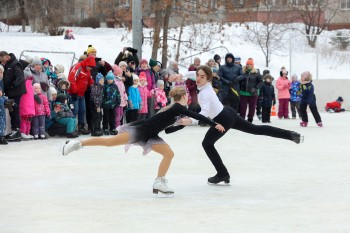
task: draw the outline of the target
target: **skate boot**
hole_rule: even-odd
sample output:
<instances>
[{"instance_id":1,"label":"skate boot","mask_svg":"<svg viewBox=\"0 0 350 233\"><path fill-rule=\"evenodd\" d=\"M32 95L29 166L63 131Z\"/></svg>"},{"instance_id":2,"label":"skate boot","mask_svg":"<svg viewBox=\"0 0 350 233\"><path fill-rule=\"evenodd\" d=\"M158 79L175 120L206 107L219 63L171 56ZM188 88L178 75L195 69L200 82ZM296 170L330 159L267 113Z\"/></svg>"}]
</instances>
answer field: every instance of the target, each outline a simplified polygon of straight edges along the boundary
<instances>
[{"instance_id":1,"label":"skate boot","mask_svg":"<svg viewBox=\"0 0 350 233\"><path fill-rule=\"evenodd\" d=\"M224 184L229 185L230 181L230 175L227 175L221 178L220 178L218 174L215 175L215 176L208 178L208 184L219 184L220 182L224 182Z\"/></svg>"},{"instance_id":2,"label":"skate boot","mask_svg":"<svg viewBox=\"0 0 350 233\"><path fill-rule=\"evenodd\" d=\"M307 127L308 123L309 122L306 122L302 121L301 123L300 121L300 126L303 127Z\"/></svg>"},{"instance_id":3,"label":"skate boot","mask_svg":"<svg viewBox=\"0 0 350 233\"><path fill-rule=\"evenodd\" d=\"M323 126L322 122L318 122L317 124L319 127L323 127Z\"/></svg>"},{"instance_id":4,"label":"skate boot","mask_svg":"<svg viewBox=\"0 0 350 233\"><path fill-rule=\"evenodd\" d=\"M76 151L82 148L82 145L80 141L76 140L67 140L67 142L66 140L62 146L61 153L61 155L65 156L74 151Z\"/></svg>"},{"instance_id":5,"label":"skate boot","mask_svg":"<svg viewBox=\"0 0 350 233\"><path fill-rule=\"evenodd\" d=\"M9 141L16 141L20 142L21 140L21 131L20 133L19 129L16 129L12 131L11 134L6 136L6 140Z\"/></svg>"},{"instance_id":6,"label":"skate boot","mask_svg":"<svg viewBox=\"0 0 350 233\"><path fill-rule=\"evenodd\" d=\"M0 146L2 144L3 145L7 145L8 143L6 139L4 138L6 137L1 136L0 139Z\"/></svg>"},{"instance_id":7,"label":"skate boot","mask_svg":"<svg viewBox=\"0 0 350 233\"><path fill-rule=\"evenodd\" d=\"M299 134L300 133L292 132L291 135L292 140L291 138L291 140L297 144L303 143L304 141L304 136Z\"/></svg>"},{"instance_id":8,"label":"skate boot","mask_svg":"<svg viewBox=\"0 0 350 233\"><path fill-rule=\"evenodd\" d=\"M166 177L157 177L153 185L153 194L156 194L154 195L159 196L159 194L163 195L165 197L173 197L174 193L174 191L170 188L168 187L167 183L168 181L164 178Z\"/></svg>"}]
</instances>

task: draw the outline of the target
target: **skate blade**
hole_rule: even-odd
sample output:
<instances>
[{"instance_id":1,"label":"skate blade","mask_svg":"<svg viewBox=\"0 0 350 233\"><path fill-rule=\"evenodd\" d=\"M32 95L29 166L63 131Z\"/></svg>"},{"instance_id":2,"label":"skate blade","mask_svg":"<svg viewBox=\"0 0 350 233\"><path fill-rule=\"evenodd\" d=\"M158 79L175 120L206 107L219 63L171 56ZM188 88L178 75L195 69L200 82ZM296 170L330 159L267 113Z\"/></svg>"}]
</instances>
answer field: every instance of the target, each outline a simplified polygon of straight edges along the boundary
<instances>
[{"instance_id":1,"label":"skate blade","mask_svg":"<svg viewBox=\"0 0 350 233\"><path fill-rule=\"evenodd\" d=\"M163 192L159 190L153 189L153 197L160 198L170 198L174 197L174 192Z\"/></svg>"},{"instance_id":2,"label":"skate blade","mask_svg":"<svg viewBox=\"0 0 350 233\"><path fill-rule=\"evenodd\" d=\"M231 186L230 183L225 182L215 183L217 184L213 183L207 182L209 185L218 186Z\"/></svg>"},{"instance_id":3,"label":"skate blade","mask_svg":"<svg viewBox=\"0 0 350 233\"><path fill-rule=\"evenodd\" d=\"M304 141L304 136L302 134L300 137L300 143L303 143Z\"/></svg>"}]
</instances>

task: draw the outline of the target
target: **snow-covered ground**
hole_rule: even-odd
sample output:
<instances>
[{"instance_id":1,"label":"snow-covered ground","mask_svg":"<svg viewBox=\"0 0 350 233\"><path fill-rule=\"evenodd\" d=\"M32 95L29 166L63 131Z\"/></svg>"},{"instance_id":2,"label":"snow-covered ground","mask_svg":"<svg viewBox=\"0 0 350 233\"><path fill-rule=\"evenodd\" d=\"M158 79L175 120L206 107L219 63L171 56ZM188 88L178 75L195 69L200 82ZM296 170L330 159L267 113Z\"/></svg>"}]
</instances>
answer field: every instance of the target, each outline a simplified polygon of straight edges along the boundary
<instances>
[{"instance_id":1,"label":"snow-covered ground","mask_svg":"<svg viewBox=\"0 0 350 233\"><path fill-rule=\"evenodd\" d=\"M283 140L268 137L251 135L231 130L216 145L231 175L231 186L211 186L206 184L206 179L216 173L200 145L207 128L196 126L190 126L176 133L168 135L161 135L173 148L175 156L168 175L169 185L175 189L175 197L170 199L153 198L152 187L160 157L152 152L146 156L142 156L140 147L132 147L126 155L122 147L105 148L99 147L83 149L66 157L58 156L58 148L64 138L53 138L43 141L30 141L10 144L0 147L0 233L94 233L98 232L109 233L159 233L163 232L172 233L188 232L195 233L296 233L331 233L350 232L350 197L349 122L350 112L338 114L321 113L325 128L318 128L310 115L310 126L304 129L298 126L300 120L280 120L272 117L272 125L300 132L305 136L305 142L299 145Z\"/></svg>"},{"instance_id":2,"label":"snow-covered ground","mask_svg":"<svg viewBox=\"0 0 350 233\"><path fill-rule=\"evenodd\" d=\"M49 51L72 52L78 57L85 51L90 44L94 46L97 50L97 55L112 64L119 53L125 47L132 46L132 33L124 29L100 28L95 29L89 28L73 28L74 32L75 40L64 40L62 36L58 36L52 37L37 33L24 33L18 32L21 26L10 26L10 32L0 32L0 42L1 50L13 52L18 58L23 50ZM286 33L282 42L284 45L278 50L273 52L269 68L273 76L277 77L282 66L284 66L292 73L300 75L303 71L308 70L312 72L315 79L349 79L350 67L350 56L348 51L337 51L329 45L330 38L337 33L334 31L324 31L319 39L319 49L311 49L306 43L305 37L299 32L295 32ZM225 25L223 31L219 33L212 33L211 24L206 24L201 31L205 36L201 38L208 43L211 43L211 48L219 48L197 56L202 59L203 64L216 53L224 57L227 51L231 52L236 56L241 56L243 65L251 57L254 59L256 67L262 70L266 69L265 64L265 58L259 47L247 41L245 34L250 32L246 28L237 24ZM72 55L63 55L39 53L31 53L27 52L23 54L49 58L53 64L62 63L66 68L67 75L72 59ZM151 44L146 39L142 48L142 57L148 59L151 57ZM178 42L169 40L170 56L169 60L175 60L175 52L174 45ZM190 57L180 62L184 65L181 69L182 73L187 71L186 67L193 61L194 57ZM186 27L184 31L183 40L191 40L191 27ZM197 53L199 51L187 50L181 54L180 59ZM169 36L178 37L178 29L172 29L169 32ZM150 29L144 29L144 36L150 36ZM0 28L6 31L8 27L0 22ZM302 25L295 25L303 29ZM159 54L158 59L162 57ZM345 34L350 32L344 31Z\"/></svg>"}]
</instances>

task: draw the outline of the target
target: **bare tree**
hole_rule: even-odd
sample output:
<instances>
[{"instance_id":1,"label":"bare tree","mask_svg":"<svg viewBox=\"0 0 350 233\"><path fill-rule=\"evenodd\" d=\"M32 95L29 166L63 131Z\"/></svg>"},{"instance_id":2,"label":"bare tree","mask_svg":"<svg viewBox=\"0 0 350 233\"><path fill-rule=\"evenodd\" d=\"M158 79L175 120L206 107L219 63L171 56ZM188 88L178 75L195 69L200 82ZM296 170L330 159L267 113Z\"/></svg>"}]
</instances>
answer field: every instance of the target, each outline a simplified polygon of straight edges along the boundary
<instances>
[{"instance_id":1,"label":"bare tree","mask_svg":"<svg viewBox=\"0 0 350 233\"><path fill-rule=\"evenodd\" d=\"M329 26L339 10L340 10L340 0L305 0L299 5L292 5L292 7L299 17L302 22L304 23L305 27L305 32L309 45L313 48L315 48L317 37Z\"/></svg>"},{"instance_id":2,"label":"bare tree","mask_svg":"<svg viewBox=\"0 0 350 233\"><path fill-rule=\"evenodd\" d=\"M265 19L262 23L252 23L246 27L250 29L246 31L246 38L251 42L259 46L265 57L265 64L267 68L271 60L271 55L273 54L283 46L282 40L285 33L289 28L284 24L278 24L275 22L282 22L280 21L288 22L289 20L284 13L284 8L277 6L271 6L266 3Z\"/></svg>"}]
</instances>

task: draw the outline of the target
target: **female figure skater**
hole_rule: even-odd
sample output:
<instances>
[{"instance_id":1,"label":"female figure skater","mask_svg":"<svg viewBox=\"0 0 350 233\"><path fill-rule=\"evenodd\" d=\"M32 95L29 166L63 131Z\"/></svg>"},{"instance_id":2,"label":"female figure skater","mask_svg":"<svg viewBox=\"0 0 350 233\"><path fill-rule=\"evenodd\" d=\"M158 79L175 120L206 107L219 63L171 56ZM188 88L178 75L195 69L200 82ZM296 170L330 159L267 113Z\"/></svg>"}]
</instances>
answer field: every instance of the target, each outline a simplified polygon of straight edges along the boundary
<instances>
[{"instance_id":1,"label":"female figure skater","mask_svg":"<svg viewBox=\"0 0 350 233\"><path fill-rule=\"evenodd\" d=\"M160 110L157 114L150 118L142 121L138 121L122 125L117 128L118 132L118 135L111 137L105 137L99 138L93 137L82 140L69 140L65 142L62 148L62 155L67 155L72 152L87 146L112 146L125 145L126 152L133 143L144 148L143 155L148 153L152 150L162 155L163 158L159 166L157 177L153 185L153 193L158 195L158 192L169 195L175 192L167 186L167 182L165 176L170 166L174 153L166 142L158 136L159 132L165 130L166 133L174 132L184 127L183 125L172 126L176 121L180 119L180 115L188 116L204 122L210 125L218 131L223 132L224 130L223 126L199 114L188 110L185 106L188 100L187 93L184 87L181 86L173 88L169 95L174 99L175 103Z\"/></svg>"},{"instance_id":2,"label":"female figure skater","mask_svg":"<svg viewBox=\"0 0 350 233\"><path fill-rule=\"evenodd\" d=\"M223 181L228 184L230 181L230 176L217 151L214 145L229 129L236 129L248 133L258 135L264 135L279 138L290 140L298 144L303 141L303 137L299 133L270 126L258 126L246 121L238 115L236 111L232 107L226 106L224 107L218 98L210 83L212 76L212 70L206 66L200 66L197 70L196 83L199 90L198 99L201 109L200 114L206 117L210 117L214 121L222 125L225 129L225 133L218 132L212 127L208 130L202 143L204 150L214 166L217 172L215 176L208 178L208 184L217 184ZM183 125L190 125L195 120L188 118L182 118L179 122Z\"/></svg>"}]
</instances>

